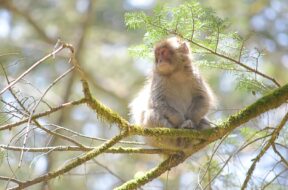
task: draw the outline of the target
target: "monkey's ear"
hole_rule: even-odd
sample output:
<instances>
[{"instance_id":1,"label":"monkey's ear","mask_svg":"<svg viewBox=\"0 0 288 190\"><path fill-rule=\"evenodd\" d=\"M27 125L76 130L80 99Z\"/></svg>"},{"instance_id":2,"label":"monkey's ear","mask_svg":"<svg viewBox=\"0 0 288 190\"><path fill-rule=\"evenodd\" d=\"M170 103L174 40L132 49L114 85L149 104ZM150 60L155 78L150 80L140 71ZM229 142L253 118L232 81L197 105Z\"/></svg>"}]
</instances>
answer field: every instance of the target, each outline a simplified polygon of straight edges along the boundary
<instances>
[{"instance_id":1,"label":"monkey's ear","mask_svg":"<svg viewBox=\"0 0 288 190\"><path fill-rule=\"evenodd\" d=\"M183 42L179 48L179 50L183 53L187 54L190 53L189 44L187 42Z\"/></svg>"}]
</instances>

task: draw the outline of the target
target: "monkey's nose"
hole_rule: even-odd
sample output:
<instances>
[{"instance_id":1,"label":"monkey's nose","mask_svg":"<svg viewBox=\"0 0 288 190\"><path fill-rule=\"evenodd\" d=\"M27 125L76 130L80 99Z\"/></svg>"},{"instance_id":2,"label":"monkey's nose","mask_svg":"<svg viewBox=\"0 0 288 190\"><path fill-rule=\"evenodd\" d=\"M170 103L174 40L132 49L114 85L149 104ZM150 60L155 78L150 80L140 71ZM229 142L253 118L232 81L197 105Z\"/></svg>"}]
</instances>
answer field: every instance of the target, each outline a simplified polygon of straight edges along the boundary
<instances>
[{"instance_id":1,"label":"monkey's nose","mask_svg":"<svg viewBox=\"0 0 288 190\"><path fill-rule=\"evenodd\" d=\"M162 56L166 56L167 52L166 49L161 49L160 52L161 57Z\"/></svg>"}]
</instances>

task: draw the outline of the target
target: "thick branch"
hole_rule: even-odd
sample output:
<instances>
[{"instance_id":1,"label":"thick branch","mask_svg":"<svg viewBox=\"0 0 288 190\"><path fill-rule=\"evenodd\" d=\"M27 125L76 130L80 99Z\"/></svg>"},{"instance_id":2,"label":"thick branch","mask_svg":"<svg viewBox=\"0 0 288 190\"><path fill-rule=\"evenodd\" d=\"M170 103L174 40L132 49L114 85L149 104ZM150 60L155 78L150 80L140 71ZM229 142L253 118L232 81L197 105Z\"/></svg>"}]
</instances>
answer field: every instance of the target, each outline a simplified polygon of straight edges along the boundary
<instances>
[{"instance_id":1,"label":"thick branch","mask_svg":"<svg viewBox=\"0 0 288 190\"><path fill-rule=\"evenodd\" d=\"M87 105L98 114L99 117L112 124L113 123L117 124L120 128L127 129L128 129L130 125L128 121L121 117L120 115L104 105L96 99L92 97L92 95L90 91L88 83L85 79L85 75L83 75L83 71L79 68L80 75L82 76L82 82L83 90L86 100Z\"/></svg>"},{"instance_id":2,"label":"thick branch","mask_svg":"<svg viewBox=\"0 0 288 190\"><path fill-rule=\"evenodd\" d=\"M205 139L211 142L216 140L222 137L233 130L237 127L262 114L272 109L275 109L288 100L288 84L287 84L280 88L279 88L257 100L256 102L248 106L242 110L228 118L218 126L218 127L201 131L184 129L152 128L145 128L138 126L132 125L129 130L129 134L137 135L150 136L171 136L178 137L176 136L187 137ZM88 104L97 112L99 116L104 117L105 120L112 123L116 123L122 128L129 126L128 122L116 113L99 102L90 96L91 99Z\"/></svg>"},{"instance_id":3,"label":"thick branch","mask_svg":"<svg viewBox=\"0 0 288 190\"><path fill-rule=\"evenodd\" d=\"M247 122L253 118L254 118L272 109L275 109L288 100L288 84L285 85L275 90L259 99L254 103L242 110L238 112L238 113L231 116L219 126L220 129L218 133L225 133L225 134L230 132L242 124Z\"/></svg>"},{"instance_id":4,"label":"thick branch","mask_svg":"<svg viewBox=\"0 0 288 190\"><path fill-rule=\"evenodd\" d=\"M183 156L180 156L176 159L166 160L158 166L152 169L148 172L142 176L127 182L118 188L118 190L126 190L135 189L143 185L161 175L167 171L183 162L184 160L192 154L202 149L212 142L216 141L232 131L232 130L265 112L278 107L282 104L286 102L288 98L288 83L286 85L261 98L257 101L236 114L232 115L225 121L216 128L205 130L204 129L203 133L207 133L207 141L201 142L200 144L196 145L191 149ZM191 133L190 131L186 134ZM130 129L133 131L133 128ZM175 132L178 130L177 128Z\"/></svg>"},{"instance_id":5,"label":"thick branch","mask_svg":"<svg viewBox=\"0 0 288 190\"><path fill-rule=\"evenodd\" d=\"M114 190L132 190L136 189L161 175L162 174L167 171L183 162L189 156L184 154L184 153L179 152L181 153L171 155L164 161L159 165L148 172L144 175L135 179L129 181L125 183L119 187Z\"/></svg>"}]
</instances>

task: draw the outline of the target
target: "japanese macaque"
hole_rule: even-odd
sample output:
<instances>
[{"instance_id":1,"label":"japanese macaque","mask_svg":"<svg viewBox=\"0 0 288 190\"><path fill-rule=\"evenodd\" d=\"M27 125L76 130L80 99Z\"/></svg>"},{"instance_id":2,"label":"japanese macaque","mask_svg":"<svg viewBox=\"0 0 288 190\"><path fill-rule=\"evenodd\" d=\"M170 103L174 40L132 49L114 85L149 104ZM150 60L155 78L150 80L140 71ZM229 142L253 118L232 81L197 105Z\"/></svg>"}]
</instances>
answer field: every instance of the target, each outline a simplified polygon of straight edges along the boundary
<instances>
[{"instance_id":1,"label":"japanese macaque","mask_svg":"<svg viewBox=\"0 0 288 190\"><path fill-rule=\"evenodd\" d=\"M158 127L176 128L197 129L211 128L209 120L205 116L214 104L214 96L207 83L202 78L197 69L193 64L189 44L176 37L171 37L156 44L154 51L155 57L155 62L152 74L148 79L147 83L130 105L132 117L136 124L149 128ZM188 149L195 144L195 140L181 137L176 138L168 137L152 137L147 138L149 144L156 147L174 149Z\"/></svg>"}]
</instances>

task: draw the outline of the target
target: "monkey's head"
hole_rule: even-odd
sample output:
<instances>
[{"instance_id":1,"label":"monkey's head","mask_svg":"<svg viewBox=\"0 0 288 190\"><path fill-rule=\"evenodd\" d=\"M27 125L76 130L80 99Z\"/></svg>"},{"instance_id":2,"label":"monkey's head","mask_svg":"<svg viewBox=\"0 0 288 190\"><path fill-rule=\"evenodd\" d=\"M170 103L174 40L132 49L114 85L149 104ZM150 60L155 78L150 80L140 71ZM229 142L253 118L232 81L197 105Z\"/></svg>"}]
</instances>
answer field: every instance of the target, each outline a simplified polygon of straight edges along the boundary
<instances>
[{"instance_id":1,"label":"monkey's head","mask_svg":"<svg viewBox=\"0 0 288 190\"><path fill-rule=\"evenodd\" d=\"M165 75L168 75L183 67L188 64L190 64L190 58L189 60L190 54L189 45L184 41L176 37L172 37L165 40L161 41L156 44L154 52L155 56L155 69L157 73Z\"/></svg>"}]
</instances>

